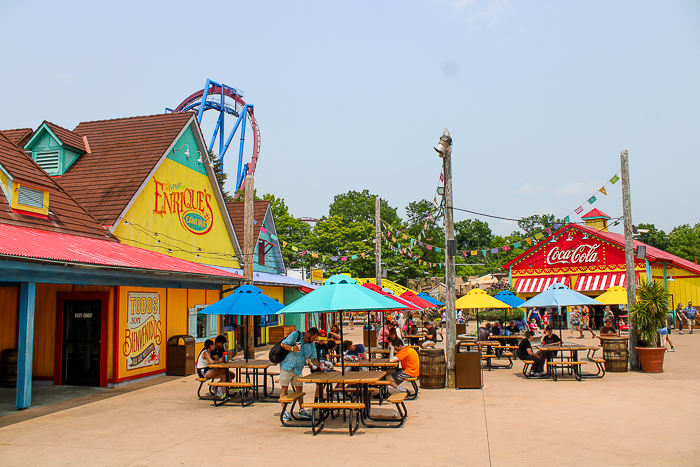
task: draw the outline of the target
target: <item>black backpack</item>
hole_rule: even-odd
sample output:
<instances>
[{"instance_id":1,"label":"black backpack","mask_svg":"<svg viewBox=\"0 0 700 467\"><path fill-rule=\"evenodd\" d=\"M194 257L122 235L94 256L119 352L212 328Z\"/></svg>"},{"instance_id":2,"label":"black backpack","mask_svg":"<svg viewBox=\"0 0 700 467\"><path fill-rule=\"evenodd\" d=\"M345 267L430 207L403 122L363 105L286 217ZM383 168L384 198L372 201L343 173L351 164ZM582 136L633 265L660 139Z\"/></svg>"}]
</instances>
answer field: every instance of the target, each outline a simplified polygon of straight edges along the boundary
<instances>
[{"instance_id":1,"label":"black backpack","mask_svg":"<svg viewBox=\"0 0 700 467\"><path fill-rule=\"evenodd\" d=\"M288 355L289 351L281 347L282 342L293 333L290 333L278 342L270 349L268 358L270 362L274 364L278 364L282 362L286 357ZM298 334L295 343L301 342L303 338L300 331L293 331Z\"/></svg>"}]
</instances>

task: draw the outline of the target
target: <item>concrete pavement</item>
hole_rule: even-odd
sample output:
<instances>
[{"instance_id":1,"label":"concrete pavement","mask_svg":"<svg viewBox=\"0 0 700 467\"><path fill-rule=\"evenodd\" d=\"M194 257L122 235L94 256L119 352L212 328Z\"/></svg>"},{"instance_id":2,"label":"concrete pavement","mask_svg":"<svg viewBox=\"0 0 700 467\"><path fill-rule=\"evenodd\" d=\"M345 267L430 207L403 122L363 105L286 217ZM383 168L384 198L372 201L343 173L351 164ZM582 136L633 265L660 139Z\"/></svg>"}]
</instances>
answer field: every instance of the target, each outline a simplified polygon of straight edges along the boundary
<instances>
[{"instance_id":1,"label":"concrete pavement","mask_svg":"<svg viewBox=\"0 0 700 467\"><path fill-rule=\"evenodd\" d=\"M406 402L409 418L402 429L362 429L353 437L348 437L345 423L333 422L316 438L305 428L283 428L279 422L280 405L259 403L245 408L233 405L218 407L196 398L194 376L179 378L109 397L85 403L0 428L0 466L30 464L43 465L112 465L147 466L255 463L260 466L310 462L332 465L376 465L390 463L401 465L545 466L550 465L700 465L699 422L700 370L697 363L700 335L673 336L676 353L667 353L664 374L608 373L604 379L574 380L525 380L521 374L522 364L517 360L511 370L484 371L484 390L421 390L418 400ZM359 340L359 326L348 335ZM313 386L306 385L306 393L313 394ZM593 339L575 341L593 344Z\"/></svg>"}]
</instances>

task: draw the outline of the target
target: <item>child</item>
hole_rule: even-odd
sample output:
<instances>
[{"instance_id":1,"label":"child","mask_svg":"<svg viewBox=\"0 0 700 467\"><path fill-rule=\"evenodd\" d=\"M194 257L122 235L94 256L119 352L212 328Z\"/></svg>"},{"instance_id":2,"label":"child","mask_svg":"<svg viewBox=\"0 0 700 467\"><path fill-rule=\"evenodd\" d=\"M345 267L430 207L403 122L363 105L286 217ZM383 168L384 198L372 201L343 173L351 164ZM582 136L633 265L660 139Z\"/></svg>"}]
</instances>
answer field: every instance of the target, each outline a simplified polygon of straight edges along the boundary
<instances>
[{"instance_id":1,"label":"child","mask_svg":"<svg viewBox=\"0 0 700 467\"><path fill-rule=\"evenodd\" d=\"M675 352L675 349L669 336L668 335L668 329L669 328L665 327L658 330L658 332L660 337L660 341L661 347L662 347L666 348L667 344L671 346L670 350L668 351L673 352Z\"/></svg>"},{"instance_id":2,"label":"child","mask_svg":"<svg viewBox=\"0 0 700 467\"><path fill-rule=\"evenodd\" d=\"M529 330L536 334L540 334L540 330L538 326L537 325L535 318L531 318L529 326Z\"/></svg>"}]
</instances>

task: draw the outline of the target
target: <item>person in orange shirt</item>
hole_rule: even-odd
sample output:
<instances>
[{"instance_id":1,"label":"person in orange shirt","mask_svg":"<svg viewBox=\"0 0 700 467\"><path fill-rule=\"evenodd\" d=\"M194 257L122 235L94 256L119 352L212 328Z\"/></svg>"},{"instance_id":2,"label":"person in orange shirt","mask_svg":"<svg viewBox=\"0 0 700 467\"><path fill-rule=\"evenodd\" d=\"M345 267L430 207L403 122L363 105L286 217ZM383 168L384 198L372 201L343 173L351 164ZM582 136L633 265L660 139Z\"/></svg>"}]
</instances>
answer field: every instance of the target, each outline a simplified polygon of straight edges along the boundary
<instances>
[{"instance_id":1,"label":"person in orange shirt","mask_svg":"<svg viewBox=\"0 0 700 467\"><path fill-rule=\"evenodd\" d=\"M407 392L406 388L399 385L408 377L418 377L420 364L418 354L412 347L405 347L402 340L398 338L391 343L394 349L394 356L389 360L391 363L401 361L401 369L393 373L389 374L393 380L389 379L391 387L397 389L402 392Z\"/></svg>"}]
</instances>

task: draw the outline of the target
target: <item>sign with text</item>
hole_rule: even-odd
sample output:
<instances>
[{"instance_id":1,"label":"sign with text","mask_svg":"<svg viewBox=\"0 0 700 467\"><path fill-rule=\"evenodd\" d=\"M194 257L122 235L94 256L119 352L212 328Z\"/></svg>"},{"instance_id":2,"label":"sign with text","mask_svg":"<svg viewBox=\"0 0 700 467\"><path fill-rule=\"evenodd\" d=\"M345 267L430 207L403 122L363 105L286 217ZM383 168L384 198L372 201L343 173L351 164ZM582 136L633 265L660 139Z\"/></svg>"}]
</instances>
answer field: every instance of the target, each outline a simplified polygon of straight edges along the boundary
<instances>
[{"instance_id":1,"label":"sign with text","mask_svg":"<svg viewBox=\"0 0 700 467\"><path fill-rule=\"evenodd\" d=\"M323 270L321 269L312 269L311 274L311 282L316 283L322 283L323 281Z\"/></svg>"},{"instance_id":2,"label":"sign with text","mask_svg":"<svg viewBox=\"0 0 700 467\"><path fill-rule=\"evenodd\" d=\"M162 340L162 331L160 315L160 293L150 293L128 292L127 297L127 321L124 331L124 342L122 348L123 354L126 359L126 369L131 370L159 364L160 360L160 344Z\"/></svg>"}]
</instances>

